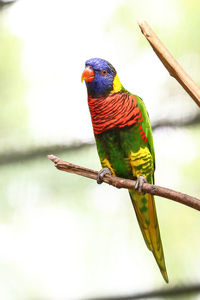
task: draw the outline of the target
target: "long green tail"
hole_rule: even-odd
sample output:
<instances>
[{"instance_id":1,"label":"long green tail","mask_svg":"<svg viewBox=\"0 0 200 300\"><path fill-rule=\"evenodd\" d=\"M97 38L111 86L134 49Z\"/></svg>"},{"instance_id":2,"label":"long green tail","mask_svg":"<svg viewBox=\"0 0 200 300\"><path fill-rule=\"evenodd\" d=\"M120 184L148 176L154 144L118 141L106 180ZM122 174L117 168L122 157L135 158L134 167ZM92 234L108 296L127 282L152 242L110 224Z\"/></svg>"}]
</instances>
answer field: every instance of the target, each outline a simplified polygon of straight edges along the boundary
<instances>
[{"instance_id":1,"label":"long green tail","mask_svg":"<svg viewBox=\"0 0 200 300\"><path fill-rule=\"evenodd\" d=\"M131 197L132 203L134 207L138 222L147 246L154 256L165 281L168 283L168 277L165 262L163 249L160 234L158 222L155 205L154 198L151 194L139 194L135 191L129 189L129 193Z\"/></svg>"}]
</instances>

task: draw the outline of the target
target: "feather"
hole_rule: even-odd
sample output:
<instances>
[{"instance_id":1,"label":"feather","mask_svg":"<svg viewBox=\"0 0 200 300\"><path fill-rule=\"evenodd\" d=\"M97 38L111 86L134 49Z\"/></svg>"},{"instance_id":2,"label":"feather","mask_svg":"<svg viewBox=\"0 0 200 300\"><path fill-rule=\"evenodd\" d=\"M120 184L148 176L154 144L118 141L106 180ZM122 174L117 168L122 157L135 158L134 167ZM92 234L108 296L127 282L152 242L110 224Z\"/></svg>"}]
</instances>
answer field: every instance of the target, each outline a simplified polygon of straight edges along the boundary
<instances>
[{"instance_id":1,"label":"feather","mask_svg":"<svg viewBox=\"0 0 200 300\"><path fill-rule=\"evenodd\" d=\"M165 262L164 255L160 233L157 217L154 199L153 195L148 194L142 195L144 194L139 194L135 191L129 189L129 192L136 215L138 222L146 244L150 251L152 251L160 270L164 279L168 284L168 277Z\"/></svg>"}]
</instances>

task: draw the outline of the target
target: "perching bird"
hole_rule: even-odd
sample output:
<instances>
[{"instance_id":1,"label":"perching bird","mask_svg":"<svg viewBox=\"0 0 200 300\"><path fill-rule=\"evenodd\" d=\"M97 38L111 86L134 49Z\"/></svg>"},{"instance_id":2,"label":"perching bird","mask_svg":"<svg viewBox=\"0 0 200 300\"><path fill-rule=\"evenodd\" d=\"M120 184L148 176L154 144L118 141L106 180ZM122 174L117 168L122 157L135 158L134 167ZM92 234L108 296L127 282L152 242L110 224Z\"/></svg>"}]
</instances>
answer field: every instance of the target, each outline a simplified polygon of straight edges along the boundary
<instances>
[{"instance_id":1,"label":"perching bird","mask_svg":"<svg viewBox=\"0 0 200 300\"><path fill-rule=\"evenodd\" d=\"M107 173L124 178L136 180L136 190L129 190L129 192L142 233L147 246L154 256L164 279L168 283L168 277L165 264L164 256L160 234L156 211L154 197L150 194L145 194L141 193L141 188L144 182L154 184L155 156L151 126L146 108L141 98L129 92L122 86L115 69L110 63L105 60L98 58L93 58L86 61L81 80L86 82L88 94L88 101L98 153L103 169L99 171L97 183L101 183L103 176Z\"/></svg>"}]
</instances>

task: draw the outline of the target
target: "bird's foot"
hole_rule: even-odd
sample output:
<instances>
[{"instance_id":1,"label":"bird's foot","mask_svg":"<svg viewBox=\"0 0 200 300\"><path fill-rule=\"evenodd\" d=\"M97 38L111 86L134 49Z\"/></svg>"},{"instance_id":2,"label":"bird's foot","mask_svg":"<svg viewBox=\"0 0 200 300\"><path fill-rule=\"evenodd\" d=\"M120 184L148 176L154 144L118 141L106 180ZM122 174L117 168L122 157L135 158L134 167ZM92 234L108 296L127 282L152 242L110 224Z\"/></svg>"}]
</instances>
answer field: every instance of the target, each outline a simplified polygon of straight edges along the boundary
<instances>
[{"instance_id":1,"label":"bird's foot","mask_svg":"<svg viewBox=\"0 0 200 300\"><path fill-rule=\"evenodd\" d=\"M142 187L145 182L147 182L146 178L143 176L139 176L137 179L135 187L135 191L136 189L140 195L142 192Z\"/></svg>"},{"instance_id":2,"label":"bird's foot","mask_svg":"<svg viewBox=\"0 0 200 300\"><path fill-rule=\"evenodd\" d=\"M110 169L106 167L107 168L102 168L98 173L97 179L97 183L100 184L103 182L103 177L107 174L112 175L112 173Z\"/></svg>"}]
</instances>

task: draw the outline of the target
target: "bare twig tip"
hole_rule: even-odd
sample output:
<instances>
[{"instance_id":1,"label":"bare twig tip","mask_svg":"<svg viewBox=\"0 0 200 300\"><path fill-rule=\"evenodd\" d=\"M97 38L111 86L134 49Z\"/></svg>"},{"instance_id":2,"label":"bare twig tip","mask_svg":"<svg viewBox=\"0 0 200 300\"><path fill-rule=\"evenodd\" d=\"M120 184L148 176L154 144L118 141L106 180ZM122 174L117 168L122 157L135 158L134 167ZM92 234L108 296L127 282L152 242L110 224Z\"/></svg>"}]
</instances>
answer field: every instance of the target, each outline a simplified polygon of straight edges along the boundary
<instances>
[{"instance_id":1,"label":"bare twig tip","mask_svg":"<svg viewBox=\"0 0 200 300\"><path fill-rule=\"evenodd\" d=\"M48 160L49 158L52 162L57 163L59 160L59 158L51 154L51 155L46 156L48 157Z\"/></svg>"},{"instance_id":2,"label":"bare twig tip","mask_svg":"<svg viewBox=\"0 0 200 300\"><path fill-rule=\"evenodd\" d=\"M139 26L143 24L145 21L143 19L139 18L138 20L137 18L137 22Z\"/></svg>"}]
</instances>

